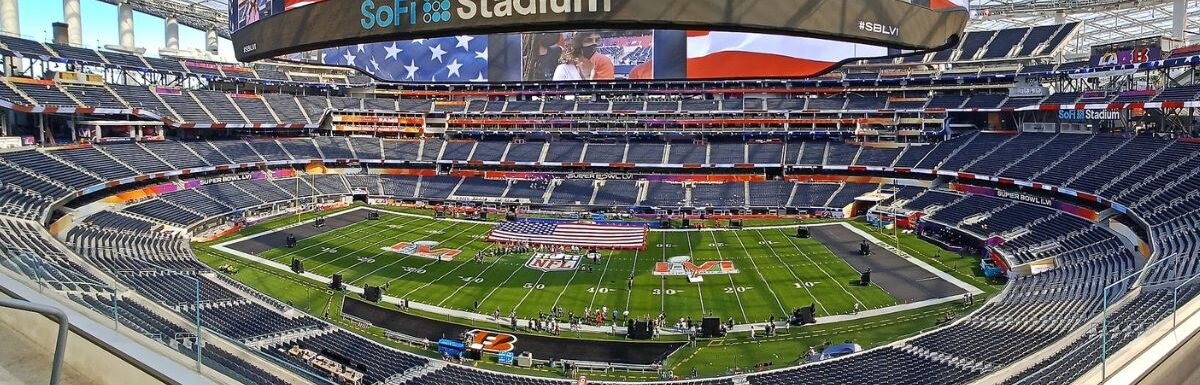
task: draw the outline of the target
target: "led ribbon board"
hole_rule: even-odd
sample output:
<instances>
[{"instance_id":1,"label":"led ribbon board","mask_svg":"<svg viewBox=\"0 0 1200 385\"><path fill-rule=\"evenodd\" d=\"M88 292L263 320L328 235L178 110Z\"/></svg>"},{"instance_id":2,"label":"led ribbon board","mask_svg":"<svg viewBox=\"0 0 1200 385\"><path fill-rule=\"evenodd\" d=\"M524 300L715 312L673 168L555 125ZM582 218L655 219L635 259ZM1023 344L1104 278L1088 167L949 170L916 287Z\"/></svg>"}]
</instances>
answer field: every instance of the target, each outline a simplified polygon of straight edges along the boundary
<instances>
[{"instance_id":1,"label":"led ribbon board","mask_svg":"<svg viewBox=\"0 0 1200 385\"><path fill-rule=\"evenodd\" d=\"M942 0L933 0L931 8L900 0L326 0L280 13L238 29L232 36L238 61L248 62L290 53L353 44L459 35L591 29L653 29L738 31L824 38L907 49L936 49L962 33L968 19L967 10Z\"/></svg>"}]
</instances>

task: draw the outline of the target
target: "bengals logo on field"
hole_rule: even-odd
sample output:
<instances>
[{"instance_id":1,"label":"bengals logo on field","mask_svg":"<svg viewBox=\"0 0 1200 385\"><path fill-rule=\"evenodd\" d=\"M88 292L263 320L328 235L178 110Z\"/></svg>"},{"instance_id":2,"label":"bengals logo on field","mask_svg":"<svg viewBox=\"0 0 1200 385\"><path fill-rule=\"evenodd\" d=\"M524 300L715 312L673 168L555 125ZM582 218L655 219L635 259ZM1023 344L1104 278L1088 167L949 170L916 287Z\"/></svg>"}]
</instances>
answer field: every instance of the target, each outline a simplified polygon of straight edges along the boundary
<instances>
[{"instance_id":1,"label":"bengals logo on field","mask_svg":"<svg viewBox=\"0 0 1200 385\"><path fill-rule=\"evenodd\" d=\"M505 333L494 332L476 329L469 332L471 336L471 343L469 347L473 348L477 348L490 353L495 353L510 352L514 350L517 339L514 335Z\"/></svg>"}]
</instances>

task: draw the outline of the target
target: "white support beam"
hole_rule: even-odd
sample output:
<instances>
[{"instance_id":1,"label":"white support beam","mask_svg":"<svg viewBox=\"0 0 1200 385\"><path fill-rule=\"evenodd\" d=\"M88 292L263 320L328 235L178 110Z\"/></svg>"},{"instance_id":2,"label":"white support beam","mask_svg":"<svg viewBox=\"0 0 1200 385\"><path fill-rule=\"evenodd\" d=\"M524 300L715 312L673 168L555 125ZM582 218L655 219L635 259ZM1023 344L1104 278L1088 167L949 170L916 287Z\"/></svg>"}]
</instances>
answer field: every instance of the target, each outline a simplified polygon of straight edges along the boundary
<instances>
[{"instance_id":1,"label":"white support beam","mask_svg":"<svg viewBox=\"0 0 1200 385\"><path fill-rule=\"evenodd\" d=\"M203 31L210 29L215 29L220 37L229 37L228 1L224 0L98 0L115 5L122 3L128 3L136 11L165 19L171 15L175 15L179 23Z\"/></svg>"},{"instance_id":2,"label":"white support beam","mask_svg":"<svg viewBox=\"0 0 1200 385\"><path fill-rule=\"evenodd\" d=\"M121 3L118 7L118 22L119 44L121 48L130 51L134 50L136 47L134 36L134 30L133 7L127 3Z\"/></svg>"},{"instance_id":3,"label":"white support beam","mask_svg":"<svg viewBox=\"0 0 1200 385\"><path fill-rule=\"evenodd\" d=\"M206 32L206 50L210 53L214 55L218 55L218 35L216 29L208 29Z\"/></svg>"},{"instance_id":4,"label":"white support beam","mask_svg":"<svg viewBox=\"0 0 1200 385\"><path fill-rule=\"evenodd\" d=\"M20 34L20 28L18 6L18 0L0 0L0 32L8 35L19 36Z\"/></svg>"},{"instance_id":5,"label":"white support beam","mask_svg":"<svg viewBox=\"0 0 1200 385\"><path fill-rule=\"evenodd\" d=\"M68 28L67 41L70 45L81 46L83 42L82 41L81 11L80 0L63 0L63 16Z\"/></svg>"},{"instance_id":6,"label":"white support beam","mask_svg":"<svg viewBox=\"0 0 1200 385\"><path fill-rule=\"evenodd\" d=\"M1188 25L1188 4L1189 0L1174 0L1172 16L1172 31L1171 36L1185 43L1189 40L1186 34L1186 30Z\"/></svg>"},{"instance_id":7,"label":"white support beam","mask_svg":"<svg viewBox=\"0 0 1200 385\"><path fill-rule=\"evenodd\" d=\"M177 18L173 15L166 18L164 24L165 28L164 35L164 47L169 50L174 51L179 51L179 23Z\"/></svg>"}]
</instances>

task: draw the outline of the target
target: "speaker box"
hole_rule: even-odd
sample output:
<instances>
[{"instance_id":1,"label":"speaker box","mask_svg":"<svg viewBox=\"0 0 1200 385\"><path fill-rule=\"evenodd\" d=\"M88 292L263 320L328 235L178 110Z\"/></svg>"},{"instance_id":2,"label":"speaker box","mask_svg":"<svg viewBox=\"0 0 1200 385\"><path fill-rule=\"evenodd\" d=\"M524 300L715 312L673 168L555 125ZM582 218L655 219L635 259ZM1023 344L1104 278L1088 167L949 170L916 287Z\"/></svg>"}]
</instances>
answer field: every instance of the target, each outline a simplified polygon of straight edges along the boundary
<instances>
[{"instance_id":1,"label":"speaker box","mask_svg":"<svg viewBox=\"0 0 1200 385\"><path fill-rule=\"evenodd\" d=\"M737 229L741 229L743 226L743 221L739 219L734 219L730 221L730 223L729 227L732 228Z\"/></svg>"},{"instance_id":2,"label":"speaker box","mask_svg":"<svg viewBox=\"0 0 1200 385\"><path fill-rule=\"evenodd\" d=\"M815 305L809 305L811 306L796 309L793 313L793 318L790 324L798 326L808 324L815 323Z\"/></svg>"},{"instance_id":3,"label":"speaker box","mask_svg":"<svg viewBox=\"0 0 1200 385\"><path fill-rule=\"evenodd\" d=\"M681 228L690 228L691 226L690 219L684 218L682 221Z\"/></svg>"},{"instance_id":4,"label":"speaker box","mask_svg":"<svg viewBox=\"0 0 1200 385\"><path fill-rule=\"evenodd\" d=\"M722 337L721 330L721 322L719 318L715 317L706 317L702 319L700 335L701 338L711 338Z\"/></svg>"},{"instance_id":5,"label":"speaker box","mask_svg":"<svg viewBox=\"0 0 1200 385\"><path fill-rule=\"evenodd\" d=\"M296 259L292 259L291 264L291 269L294 273L298 274L302 274L306 271L304 271L303 262L300 260Z\"/></svg>"},{"instance_id":6,"label":"speaker box","mask_svg":"<svg viewBox=\"0 0 1200 385\"><path fill-rule=\"evenodd\" d=\"M330 284L330 288L334 290L342 290L342 274L333 274Z\"/></svg>"},{"instance_id":7,"label":"speaker box","mask_svg":"<svg viewBox=\"0 0 1200 385\"><path fill-rule=\"evenodd\" d=\"M810 238L811 234L810 235L810 230L806 227L798 227L797 230L796 236L799 238Z\"/></svg>"},{"instance_id":8,"label":"speaker box","mask_svg":"<svg viewBox=\"0 0 1200 385\"><path fill-rule=\"evenodd\" d=\"M379 302L381 298L381 291L380 287L373 287L369 285L365 285L362 296L366 301L373 302Z\"/></svg>"},{"instance_id":9,"label":"speaker box","mask_svg":"<svg viewBox=\"0 0 1200 385\"><path fill-rule=\"evenodd\" d=\"M629 323L627 334L630 339L647 340L653 338L653 332L649 321L637 321Z\"/></svg>"},{"instance_id":10,"label":"speaker box","mask_svg":"<svg viewBox=\"0 0 1200 385\"><path fill-rule=\"evenodd\" d=\"M867 286L871 284L871 272L867 271L869 272L865 272L861 273L860 282L861 286Z\"/></svg>"},{"instance_id":11,"label":"speaker box","mask_svg":"<svg viewBox=\"0 0 1200 385\"><path fill-rule=\"evenodd\" d=\"M860 254L865 256L871 254L871 249L870 245L864 242L860 244Z\"/></svg>"}]
</instances>

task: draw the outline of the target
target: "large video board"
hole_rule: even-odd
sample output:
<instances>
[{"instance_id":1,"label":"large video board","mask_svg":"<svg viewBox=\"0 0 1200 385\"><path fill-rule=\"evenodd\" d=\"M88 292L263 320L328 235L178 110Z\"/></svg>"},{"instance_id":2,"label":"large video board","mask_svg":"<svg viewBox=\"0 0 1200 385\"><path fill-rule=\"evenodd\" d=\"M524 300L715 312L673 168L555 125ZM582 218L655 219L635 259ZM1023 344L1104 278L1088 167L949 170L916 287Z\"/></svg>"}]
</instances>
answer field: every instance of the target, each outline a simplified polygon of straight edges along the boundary
<instances>
[{"instance_id":1,"label":"large video board","mask_svg":"<svg viewBox=\"0 0 1200 385\"><path fill-rule=\"evenodd\" d=\"M300 8L309 5L322 2L327 0L230 0L230 31L236 31L251 24L256 23L273 15Z\"/></svg>"},{"instance_id":2,"label":"large video board","mask_svg":"<svg viewBox=\"0 0 1200 385\"><path fill-rule=\"evenodd\" d=\"M252 61L295 52L339 46L453 36L593 29L624 30L696 30L757 33L808 37L906 49L932 49L941 47L962 33L968 17L966 9L951 0L533 0L326 0L322 1L238 0L231 3L231 20L235 53L240 61Z\"/></svg>"},{"instance_id":3,"label":"large video board","mask_svg":"<svg viewBox=\"0 0 1200 385\"><path fill-rule=\"evenodd\" d=\"M385 80L404 82L511 82L718 79L802 78L819 75L836 67L839 63L857 58L885 56L889 53L886 47L802 37L714 31L634 30L585 30L581 31L458 36L393 42L362 44L324 49L321 54L323 64L355 67Z\"/></svg>"}]
</instances>

